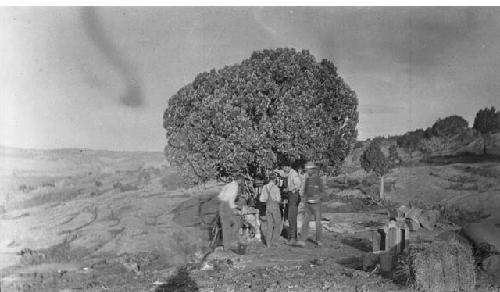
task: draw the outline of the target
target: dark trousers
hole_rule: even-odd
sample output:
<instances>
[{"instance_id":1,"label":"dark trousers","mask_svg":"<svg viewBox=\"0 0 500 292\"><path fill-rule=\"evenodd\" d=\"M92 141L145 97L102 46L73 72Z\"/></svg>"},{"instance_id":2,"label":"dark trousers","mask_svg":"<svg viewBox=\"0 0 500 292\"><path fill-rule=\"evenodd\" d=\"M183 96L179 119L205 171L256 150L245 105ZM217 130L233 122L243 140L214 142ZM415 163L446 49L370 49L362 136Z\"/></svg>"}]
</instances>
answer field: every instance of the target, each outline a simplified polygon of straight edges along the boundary
<instances>
[{"instance_id":1,"label":"dark trousers","mask_svg":"<svg viewBox=\"0 0 500 292\"><path fill-rule=\"evenodd\" d=\"M289 221L288 238L289 240L293 239L297 240L297 221L298 211L299 197L299 193L298 191L288 192L288 223Z\"/></svg>"},{"instance_id":2,"label":"dark trousers","mask_svg":"<svg viewBox=\"0 0 500 292\"><path fill-rule=\"evenodd\" d=\"M308 235L309 227L309 222L313 217L316 223L316 241L320 241L321 239L322 232L321 217L321 203L306 203L304 207L304 216L302 225L302 229L301 240L305 241L307 239Z\"/></svg>"}]
</instances>

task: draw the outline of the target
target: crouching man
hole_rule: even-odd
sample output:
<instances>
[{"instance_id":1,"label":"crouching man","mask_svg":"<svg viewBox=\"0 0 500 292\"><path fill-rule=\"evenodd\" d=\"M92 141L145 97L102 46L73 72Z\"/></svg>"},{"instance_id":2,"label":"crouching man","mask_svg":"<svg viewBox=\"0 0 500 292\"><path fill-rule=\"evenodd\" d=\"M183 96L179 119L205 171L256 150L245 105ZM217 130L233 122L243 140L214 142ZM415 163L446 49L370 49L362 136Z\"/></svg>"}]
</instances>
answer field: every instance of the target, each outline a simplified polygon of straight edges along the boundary
<instances>
[{"instance_id":1,"label":"crouching man","mask_svg":"<svg viewBox=\"0 0 500 292\"><path fill-rule=\"evenodd\" d=\"M317 246L322 246L321 239L322 232L321 219L321 196L323 192L323 184L315 164L309 161L305 166L306 174L304 193L304 198L305 202L304 207L304 216L302 226L302 233L299 240L296 245L305 246L305 241L308 237L309 225L312 216L314 218L316 225L316 241Z\"/></svg>"},{"instance_id":2,"label":"crouching man","mask_svg":"<svg viewBox=\"0 0 500 292\"><path fill-rule=\"evenodd\" d=\"M218 196L219 202L219 214L221 222L222 228L222 238L224 251L228 251L232 248L236 247L239 241L239 231L241 223L240 212L237 208L235 202L238 196L238 182L236 180L228 184L223 187Z\"/></svg>"},{"instance_id":3,"label":"crouching man","mask_svg":"<svg viewBox=\"0 0 500 292\"><path fill-rule=\"evenodd\" d=\"M281 228L281 223L280 202L281 198L280 194L280 190L277 184L277 177L274 173L269 176L269 183L262 188L262 192L259 200L266 204L266 219L265 238L266 246L269 247L277 243L280 236Z\"/></svg>"}]
</instances>

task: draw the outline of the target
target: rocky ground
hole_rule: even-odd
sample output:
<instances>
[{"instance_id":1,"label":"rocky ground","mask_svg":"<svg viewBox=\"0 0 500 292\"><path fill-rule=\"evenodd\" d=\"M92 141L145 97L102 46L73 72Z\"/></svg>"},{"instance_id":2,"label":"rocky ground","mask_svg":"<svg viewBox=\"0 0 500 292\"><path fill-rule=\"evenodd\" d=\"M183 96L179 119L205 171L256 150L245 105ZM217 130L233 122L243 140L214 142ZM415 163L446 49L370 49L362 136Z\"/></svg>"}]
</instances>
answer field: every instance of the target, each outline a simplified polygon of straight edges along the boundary
<instances>
[{"instance_id":1,"label":"rocky ground","mask_svg":"<svg viewBox=\"0 0 500 292\"><path fill-rule=\"evenodd\" d=\"M421 229L411 234L412 242L432 241L442 232L459 228L455 223L462 221L481 221L500 207L500 163L491 162L408 165L395 170L387 177L387 194L390 201L380 202L372 199L371 194L377 191L377 179L356 170L343 177L328 180L328 196L324 198L324 246L318 249L311 242L304 248L288 246L283 240L277 247L267 248L257 240L250 243L244 255L231 252L211 251L208 247L208 232L200 214L208 214L214 203L211 199L221 187L214 183L201 188L183 189L179 179L165 163L160 153L146 154L126 154L69 150L61 152L4 151L2 155L0 211L0 262L2 291L403 291L411 289L393 281L377 269L362 270L362 257L372 250L369 229L387 222L386 210L401 204L412 204L424 208L439 206L443 218L434 230ZM486 276L479 272L481 291L496 291Z\"/></svg>"}]
</instances>

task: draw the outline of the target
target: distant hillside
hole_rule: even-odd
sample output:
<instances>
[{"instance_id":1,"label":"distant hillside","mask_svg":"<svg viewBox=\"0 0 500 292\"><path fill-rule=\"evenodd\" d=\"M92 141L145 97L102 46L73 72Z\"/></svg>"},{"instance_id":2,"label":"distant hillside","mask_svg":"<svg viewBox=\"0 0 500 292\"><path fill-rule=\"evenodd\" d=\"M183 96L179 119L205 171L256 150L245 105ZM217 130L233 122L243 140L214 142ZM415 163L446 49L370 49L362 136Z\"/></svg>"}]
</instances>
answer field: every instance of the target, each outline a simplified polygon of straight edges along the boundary
<instances>
[{"instance_id":1,"label":"distant hillside","mask_svg":"<svg viewBox=\"0 0 500 292\"><path fill-rule=\"evenodd\" d=\"M126 169L153 166L168 165L163 153L159 152L117 152L105 150L79 149L71 149L73 148L44 150L38 149L25 149L0 146L0 175L9 175L13 174L24 175L35 174L42 172L48 175L67 175L73 173L80 173L83 171L92 171L107 172L107 170Z\"/></svg>"}]
</instances>

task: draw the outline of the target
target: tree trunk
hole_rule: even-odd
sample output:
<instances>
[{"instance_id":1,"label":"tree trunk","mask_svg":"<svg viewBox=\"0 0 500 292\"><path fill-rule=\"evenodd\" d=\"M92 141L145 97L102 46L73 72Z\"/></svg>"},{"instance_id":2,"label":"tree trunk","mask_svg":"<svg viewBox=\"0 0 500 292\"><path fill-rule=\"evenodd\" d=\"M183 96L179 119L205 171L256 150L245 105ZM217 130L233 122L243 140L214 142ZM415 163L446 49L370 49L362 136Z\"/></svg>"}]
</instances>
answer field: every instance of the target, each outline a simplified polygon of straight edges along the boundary
<instances>
[{"instance_id":1,"label":"tree trunk","mask_svg":"<svg viewBox=\"0 0 500 292\"><path fill-rule=\"evenodd\" d=\"M380 188L379 197L380 199L384 199L384 176L381 176L380 179Z\"/></svg>"}]
</instances>

